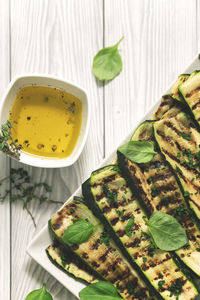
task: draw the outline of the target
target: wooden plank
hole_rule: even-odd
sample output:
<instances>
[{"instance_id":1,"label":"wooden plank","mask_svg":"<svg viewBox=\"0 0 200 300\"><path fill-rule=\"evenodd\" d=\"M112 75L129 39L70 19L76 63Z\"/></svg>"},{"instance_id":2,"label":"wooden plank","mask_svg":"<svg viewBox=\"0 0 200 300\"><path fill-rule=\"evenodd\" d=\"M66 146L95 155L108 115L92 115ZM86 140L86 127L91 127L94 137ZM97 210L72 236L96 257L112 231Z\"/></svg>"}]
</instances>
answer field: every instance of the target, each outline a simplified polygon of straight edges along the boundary
<instances>
[{"instance_id":1,"label":"wooden plank","mask_svg":"<svg viewBox=\"0 0 200 300\"><path fill-rule=\"evenodd\" d=\"M0 243L1 247L0 256L0 299L9 300L10 298L10 206L8 196L5 203L0 203L0 218L1 222L0 231ZM1 69L0 76L0 91L1 99L10 78L10 55L9 57L10 49L10 45L9 14L9 1L5 1L1 0L0 3L0 60ZM0 180L8 176L10 169L10 165L9 158L8 160L4 154L0 154ZM5 180L0 188L0 193L2 196L5 194L5 190L9 189L9 182Z\"/></svg>"},{"instance_id":2,"label":"wooden plank","mask_svg":"<svg viewBox=\"0 0 200 300\"><path fill-rule=\"evenodd\" d=\"M34 0L11 0L11 11L12 17L11 21L12 45L12 77L23 72L36 72L49 73L57 75L75 82L87 89L92 108L92 119L89 134L85 148L78 162L72 167L55 170L49 170L26 167L31 173L35 181L47 181L53 188L52 198L58 200L66 200L68 197L89 174L102 158L103 154L103 96L102 89L98 89L96 82L92 74L91 69L92 59L98 49L102 47L103 40L102 21L102 0L96 0L77 1ZM32 289L40 287L43 282L47 282L47 288L50 289L55 300L75 299L42 269L25 255L25 250L29 242L34 236L46 223L48 219L56 210L60 206L39 206L35 202L31 207L33 213L36 217L37 229L35 230L29 216L23 211L20 203L15 203L12 209L12 299L24 299L26 294ZM12 161L12 167L17 167L20 165Z\"/></svg>"},{"instance_id":3,"label":"wooden plank","mask_svg":"<svg viewBox=\"0 0 200 300\"><path fill-rule=\"evenodd\" d=\"M120 0L109 0L105 2L105 45L111 45L115 43L124 35L125 39L119 46L123 61L123 71L117 78L105 86L105 121L106 135L105 144L106 154L114 149L135 124L139 121L144 114L155 102L165 90L167 86L185 67L196 53L196 1L194 0L189 2L180 0L158 1L134 0L136 1Z\"/></svg>"}]
</instances>

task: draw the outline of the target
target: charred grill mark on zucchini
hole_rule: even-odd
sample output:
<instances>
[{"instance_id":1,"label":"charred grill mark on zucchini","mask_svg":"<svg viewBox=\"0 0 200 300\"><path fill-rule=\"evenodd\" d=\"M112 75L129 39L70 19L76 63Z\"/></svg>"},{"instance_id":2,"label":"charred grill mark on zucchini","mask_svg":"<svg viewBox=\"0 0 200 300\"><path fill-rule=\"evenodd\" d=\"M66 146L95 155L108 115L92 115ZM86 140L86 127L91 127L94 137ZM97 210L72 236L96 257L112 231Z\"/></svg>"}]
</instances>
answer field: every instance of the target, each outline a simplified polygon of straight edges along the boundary
<instances>
[{"instance_id":1,"label":"charred grill mark on zucchini","mask_svg":"<svg viewBox=\"0 0 200 300\"><path fill-rule=\"evenodd\" d=\"M104 231L103 227L94 216L90 210L82 203L81 203L76 200L71 200L71 202L65 205L49 222L50 228L55 237L66 249L71 249L77 257L87 265L90 270L94 270L99 278L112 282L117 287L118 291L124 299L132 300L139 299L145 299L150 296L148 290L143 282L131 268L129 264L119 251L117 247L110 238L108 246L101 238L102 238ZM78 245L69 246L63 243L62 237L66 229L72 224L75 217L78 219L88 219L89 222L95 226L94 232L86 242ZM134 283L134 290L142 297L138 297L134 294L129 294L128 287L130 282ZM54 223L56 224L59 223L59 228L55 229ZM70 209L72 208L71 204L73 204L73 211ZM111 177L113 181L114 177ZM118 288L119 284L121 288Z\"/></svg>"},{"instance_id":2,"label":"charred grill mark on zucchini","mask_svg":"<svg viewBox=\"0 0 200 300\"><path fill-rule=\"evenodd\" d=\"M174 279L172 273L185 279L185 283L183 286L184 291L192 295L195 293L195 289L178 268L169 254L157 249L150 250L151 243L151 239L147 231L147 226L143 218L145 216L137 200L127 185L126 181L120 174L113 170L113 166L109 166L108 166L103 169L93 172L89 181L83 185L83 191L86 201L92 206L97 205L99 216L102 222L104 222L113 233L112 235L126 253L129 258L131 257L130 261L135 268L139 268L143 275L147 277L156 290L158 291L158 273L162 270L163 277L165 278L167 283L170 286ZM100 201L95 201L99 194L101 194L103 190L103 185L105 181L105 177L108 177L115 172L116 176L109 182L107 181L108 188L113 190L111 191L118 194L117 201L124 197L127 199L125 209L126 209L127 221L122 223L122 218L119 217L115 209L111 207L111 210L102 215L103 206L102 202L106 202L107 195ZM134 223L131 228L131 234L127 235L126 226L131 218L134 218ZM165 288L164 291L159 291L161 295L164 299L169 299L169 293ZM117 218L117 222L112 225L112 220ZM121 186L125 186L126 187L122 193ZM146 262L143 261L143 257L146 257ZM187 296L191 299L192 299L192 296ZM108 172L109 168L110 167L110 172Z\"/></svg>"}]
</instances>

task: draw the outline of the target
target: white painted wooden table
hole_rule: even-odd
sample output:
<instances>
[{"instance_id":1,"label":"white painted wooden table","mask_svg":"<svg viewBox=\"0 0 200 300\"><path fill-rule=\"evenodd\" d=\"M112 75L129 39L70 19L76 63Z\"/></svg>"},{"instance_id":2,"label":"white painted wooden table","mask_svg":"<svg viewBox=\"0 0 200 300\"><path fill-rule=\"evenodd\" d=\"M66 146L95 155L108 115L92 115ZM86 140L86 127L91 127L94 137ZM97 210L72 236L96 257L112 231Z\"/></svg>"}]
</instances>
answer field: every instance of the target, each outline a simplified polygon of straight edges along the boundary
<instances>
[{"instance_id":1,"label":"white painted wooden table","mask_svg":"<svg viewBox=\"0 0 200 300\"><path fill-rule=\"evenodd\" d=\"M56 200L66 199L90 174L98 165L100 161L116 147L134 124L157 99L168 84L182 71L199 49L200 37L200 0L41 0L0 0L0 95L2 95L9 81L18 74L36 72L53 74L76 82L87 89L92 105L92 120L89 134L85 148L78 162L72 167L55 170L49 170L24 167L30 171L35 181L47 181L53 188L52 197ZM36 216L37 228L35 229L27 213L23 211L20 203L10 204L8 200L7 204L0 204L0 300L24 300L28 292L41 286L43 282L47 282L47 287L51 292L55 300L72 300L76 299L52 277L26 255L25 250L30 241L59 207L33 204L31 208ZM99 49L106 45L112 45L120 39L124 34L125 40L119 45L123 61L123 71L116 79L106 85L100 84L93 77L91 69L93 57ZM15 162L0 155L0 178L9 174L10 168L20 166Z\"/></svg>"}]
</instances>

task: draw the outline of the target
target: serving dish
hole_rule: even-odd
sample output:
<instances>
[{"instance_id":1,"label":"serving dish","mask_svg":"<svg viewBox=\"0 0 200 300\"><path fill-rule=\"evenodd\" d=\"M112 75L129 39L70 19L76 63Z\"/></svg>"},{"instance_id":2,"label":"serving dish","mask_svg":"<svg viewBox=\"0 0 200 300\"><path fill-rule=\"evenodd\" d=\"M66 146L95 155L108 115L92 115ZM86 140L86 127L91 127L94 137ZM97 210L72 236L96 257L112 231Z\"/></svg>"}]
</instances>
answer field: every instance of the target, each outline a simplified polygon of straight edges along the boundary
<instances>
[{"instance_id":1,"label":"serving dish","mask_svg":"<svg viewBox=\"0 0 200 300\"><path fill-rule=\"evenodd\" d=\"M82 123L80 133L74 149L72 153L68 157L59 159L42 157L30 154L22 151L20 155L20 162L29 165L37 167L54 168L66 167L72 165L79 157L82 151L85 144L88 133L89 128L90 116L90 106L87 95L86 91L82 88L68 81L65 81L57 77L49 75L35 74L24 74L13 79L8 86L3 98L1 102L0 111L0 124L4 124L9 118L9 113L17 94L22 87L29 86L44 86L56 88L63 90L75 96L81 100L82 104Z\"/></svg>"},{"instance_id":2,"label":"serving dish","mask_svg":"<svg viewBox=\"0 0 200 300\"><path fill-rule=\"evenodd\" d=\"M27 249L27 253L50 273L59 281L69 290L77 297L79 292L83 287L84 285L77 281L66 275L51 263L47 257L45 252L45 248L51 243L51 240L47 225L43 229L34 239ZM122 144L130 139L133 132L138 126L141 123L146 120L151 118L152 114L160 104L160 99L149 111L139 123L132 129L130 134L128 134L126 138L119 144ZM200 67L200 63L197 55L189 66L189 67L184 70L183 73L190 73ZM116 155L116 151L115 151L107 158L106 158L98 168L102 167L109 164L114 160ZM69 201L74 195L81 196L81 187L66 201ZM168 94L172 85L170 87L164 94Z\"/></svg>"}]
</instances>

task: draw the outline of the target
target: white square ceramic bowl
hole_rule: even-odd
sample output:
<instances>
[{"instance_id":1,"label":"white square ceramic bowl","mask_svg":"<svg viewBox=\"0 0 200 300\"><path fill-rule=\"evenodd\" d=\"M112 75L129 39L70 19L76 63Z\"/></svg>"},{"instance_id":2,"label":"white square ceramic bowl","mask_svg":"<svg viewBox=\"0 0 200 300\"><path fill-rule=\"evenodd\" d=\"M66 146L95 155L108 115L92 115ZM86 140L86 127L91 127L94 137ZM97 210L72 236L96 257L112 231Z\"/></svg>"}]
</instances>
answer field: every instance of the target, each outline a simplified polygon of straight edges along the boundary
<instances>
[{"instance_id":1,"label":"white square ceramic bowl","mask_svg":"<svg viewBox=\"0 0 200 300\"><path fill-rule=\"evenodd\" d=\"M90 116L90 107L86 91L82 88L72 83L50 75L36 74L25 74L15 78L11 81L1 102L0 111L0 124L4 124L9 118L9 113L17 94L22 87L31 85L46 86L60 89L65 91L77 97L81 100L83 109L82 114L82 121L80 133L77 142L73 151L70 156L61 159L49 158L41 157L29 154L22 151L20 157L20 162L29 165L37 167L51 168L55 168L66 167L72 165L79 157L82 151L85 144L88 133L89 128Z\"/></svg>"}]
</instances>

